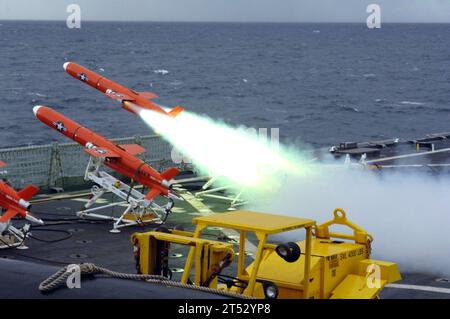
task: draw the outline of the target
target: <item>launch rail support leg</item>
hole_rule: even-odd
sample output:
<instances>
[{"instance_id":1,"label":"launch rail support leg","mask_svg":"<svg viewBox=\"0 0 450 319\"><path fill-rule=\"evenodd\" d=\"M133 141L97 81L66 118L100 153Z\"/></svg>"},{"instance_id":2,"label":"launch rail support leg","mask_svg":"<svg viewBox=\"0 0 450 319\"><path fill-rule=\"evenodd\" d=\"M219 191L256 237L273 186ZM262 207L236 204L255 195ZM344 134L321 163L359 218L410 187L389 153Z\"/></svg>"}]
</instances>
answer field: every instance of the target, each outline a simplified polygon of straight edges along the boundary
<instances>
[{"instance_id":1,"label":"launch rail support leg","mask_svg":"<svg viewBox=\"0 0 450 319\"><path fill-rule=\"evenodd\" d=\"M114 222L113 227L110 232L115 233L120 232L119 228L150 223L162 224L164 220L170 212L170 203L165 207L160 206L153 201L145 201L145 195L107 173L99 170L102 161L91 157L85 172L85 181L91 181L96 184L92 188L92 193L93 197L88 201L82 211L77 212L77 216L82 217L91 217L101 219L107 219ZM106 192L110 192L115 196L119 197L122 201L91 208ZM126 210L118 217L114 217L93 212L120 205L121 206L126 205Z\"/></svg>"},{"instance_id":2,"label":"launch rail support leg","mask_svg":"<svg viewBox=\"0 0 450 319\"><path fill-rule=\"evenodd\" d=\"M215 176L205 183L202 187L202 191L200 191L195 194L195 197L200 197L198 198L204 197L216 199L230 202L230 206L229 206L228 210L236 210L236 206L237 207L247 204L247 201L241 199L243 191L242 190L236 195L232 193L235 189L232 185L210 188L213 184L220 176Z\"/></svg>"},{"instance_id":3,"label":"launch rail support leg","mask_svg":"<svg viewBox=\"0 0 450 319\"><path fill-rule=\"evenodd\" d=\"M28 229L24 232L11 225L6 226L8 227L6 231L5 232L6 235L0 235L0 239L2 239L2 241L0 241L0 249L10 248L14 248L22 250L25 250L29 248L24 244L24 242L27 236L26 231L27 233ZM9 242L8 240L4 240L7 235L8 233L10 236ZM27 227L26 225L23 227Z\"/></svg>"}]
</instances>

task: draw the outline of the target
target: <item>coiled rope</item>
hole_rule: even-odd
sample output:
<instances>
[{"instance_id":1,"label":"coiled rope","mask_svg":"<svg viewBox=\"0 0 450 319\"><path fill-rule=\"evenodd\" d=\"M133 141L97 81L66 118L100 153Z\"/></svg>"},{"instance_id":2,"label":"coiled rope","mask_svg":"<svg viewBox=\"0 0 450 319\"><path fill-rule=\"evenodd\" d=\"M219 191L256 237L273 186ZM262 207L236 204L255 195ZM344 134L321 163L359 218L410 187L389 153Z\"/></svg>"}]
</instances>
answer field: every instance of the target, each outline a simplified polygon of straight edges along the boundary
<instances>
[{"instance_id":1,"label":"coiled rope","mask_svg":"<svg viewBox=\"0 0 450 319\"><path fill-rule=\"evenodd\" d=\"M238 294L207 287L201 287L174 281L162 276L156 275L132 274L118 272L97 266L91 263L83 263L77 265L80 269L80 275L106 275L113 278L120 279L145 281L150 283L173 287L189 289L229 297L241 299L254 299L253 297L241 294ZM43 293L47 293L62 287L67 287L67 279L74 273L68 268L75 265L69 265L62 268L45 280L39 285L39 290Z\"/></svg>"}]
</instances>

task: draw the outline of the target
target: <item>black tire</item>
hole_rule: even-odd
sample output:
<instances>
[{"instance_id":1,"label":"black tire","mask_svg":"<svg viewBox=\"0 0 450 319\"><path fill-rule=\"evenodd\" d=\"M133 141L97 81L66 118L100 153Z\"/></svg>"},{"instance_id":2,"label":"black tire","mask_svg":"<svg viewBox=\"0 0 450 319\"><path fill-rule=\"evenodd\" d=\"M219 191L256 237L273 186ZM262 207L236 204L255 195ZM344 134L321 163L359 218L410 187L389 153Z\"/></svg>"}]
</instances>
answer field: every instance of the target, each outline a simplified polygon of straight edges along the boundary
<instances>
[{"instance_id":1,"label":"black tire","mask_svg":"<svg viewBox=\"0 0 450 319\"><path fill-rule=\"evenodd\" d=\"M301 254L301 250L299 246L296 243L292 242L287 242L289 243L284 243L277 246L275 250L279 256L285 260L286 261L290 263L297 261L300 258Z\"/></svg>"}]
</instances>

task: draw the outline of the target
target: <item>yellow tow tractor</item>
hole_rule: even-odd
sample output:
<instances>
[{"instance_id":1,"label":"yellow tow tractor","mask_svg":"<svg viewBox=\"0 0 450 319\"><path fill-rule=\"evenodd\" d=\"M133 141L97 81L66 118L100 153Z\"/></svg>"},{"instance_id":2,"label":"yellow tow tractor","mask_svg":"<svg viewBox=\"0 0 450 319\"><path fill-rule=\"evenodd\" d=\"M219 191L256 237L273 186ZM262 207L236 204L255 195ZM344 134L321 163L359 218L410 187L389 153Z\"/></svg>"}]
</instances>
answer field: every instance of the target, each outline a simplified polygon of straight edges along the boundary
<instances>
[{"instance_id":1,"label":"yellow tow tractor","mask_svg":"<svg viewBox=\"0 0 450 319\"><path fill-rule=\"evenodd\" d=\"M222 290L257 298L342 298L363 299L377 298L385 285L402 279L395 263L370 259L372 237L363 229L349 221L344 210L337 207L333 213L333 219L318 226L314 220L247 211L237 211L213 214L192 219L197 228L192 232L173 229L165 232L157 231L133 234L131 239L134 247L138 271L143 274L161 275L168 276L168 260L170 245L177 244L190 246L181 282ZM235 230L239 235L239 254L234 253L235 244L201 238L202 231L208 227L218 227ZM298 229L305 229L306 233L305 239L297 242L289 242L276 245L268 243L268 236ZM246 237L251 231L255 235L258 242L255 259L247 266L245 265ZM221 272L231 264L236 254L238 258L235 276L226 275ZM350 234L331 232L330 227L336 225L346 226L351 230ZM194 265L193 282L190 281L191 271Z\"/></svg>"}]
</instances>

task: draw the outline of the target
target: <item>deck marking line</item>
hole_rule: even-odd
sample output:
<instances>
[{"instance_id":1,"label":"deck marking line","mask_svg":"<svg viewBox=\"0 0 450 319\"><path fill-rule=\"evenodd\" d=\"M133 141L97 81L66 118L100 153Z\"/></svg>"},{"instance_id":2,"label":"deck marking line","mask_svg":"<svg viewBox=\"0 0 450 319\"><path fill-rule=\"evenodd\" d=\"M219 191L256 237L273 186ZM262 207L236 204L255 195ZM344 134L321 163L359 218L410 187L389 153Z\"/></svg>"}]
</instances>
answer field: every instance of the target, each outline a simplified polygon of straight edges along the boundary
<instances>
[{"instance_id":1,"label":"deck marking line","mask_svg":"<svg viewBox=\"0 0 450 319\"><path fill-rule=\"evenodd\" d=\"M404 284L389 284L384 287L389 288L396 288L400 289L417 290L431 292L435 292L439 293L450 294L450 288L446 288L429 286L412 285Z\"/></svg>"}]
</instances>

